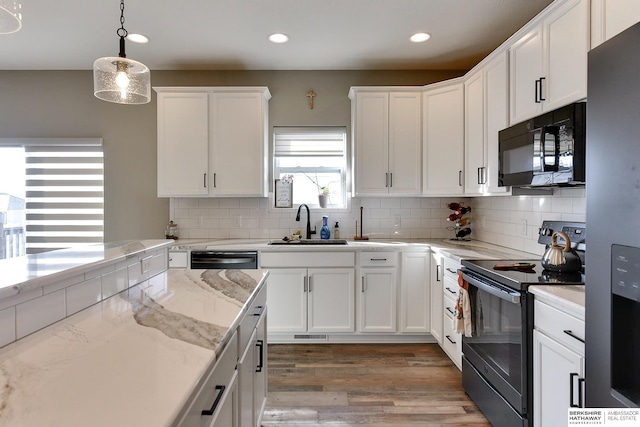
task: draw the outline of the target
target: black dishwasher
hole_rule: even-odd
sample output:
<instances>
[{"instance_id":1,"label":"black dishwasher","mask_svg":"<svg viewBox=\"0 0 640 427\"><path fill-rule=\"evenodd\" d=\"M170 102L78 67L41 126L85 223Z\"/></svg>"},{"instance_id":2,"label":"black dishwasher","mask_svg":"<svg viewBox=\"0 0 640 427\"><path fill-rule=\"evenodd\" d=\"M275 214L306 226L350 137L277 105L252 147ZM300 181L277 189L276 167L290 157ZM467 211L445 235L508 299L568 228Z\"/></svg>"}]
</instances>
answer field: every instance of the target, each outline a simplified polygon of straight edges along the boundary
<instances>
[{"instance_id":1,"label":"black dishwasher","mask_svg":"<svg viewBox=\"0 0 640 427\"><path fill-rule=\"evenodd\" d=\"M258 256L257 251L230 251L208 250L191 250L190 269L258 269Z\"/></svg>"}]
</instances>

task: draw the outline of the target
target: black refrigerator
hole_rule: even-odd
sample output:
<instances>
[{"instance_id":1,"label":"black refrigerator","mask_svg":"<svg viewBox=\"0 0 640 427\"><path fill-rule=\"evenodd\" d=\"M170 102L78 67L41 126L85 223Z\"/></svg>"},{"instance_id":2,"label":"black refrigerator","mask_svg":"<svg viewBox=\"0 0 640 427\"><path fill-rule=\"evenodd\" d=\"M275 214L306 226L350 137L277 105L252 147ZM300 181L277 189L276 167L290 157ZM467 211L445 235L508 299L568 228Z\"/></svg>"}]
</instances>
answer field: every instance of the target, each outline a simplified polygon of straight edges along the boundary
<instances>
[{"instance_id":1,"label":"black refrigerator","mask_svg":"<svg viewBox=\"0 0 640 427\"><path fill-rule=\"evenodd\" d=\"M640 24L637 24L592 50L588 57L586 201L587 205L586 218L589 228L589 239L585 262L586 286L586 407L640 407L640 272Z\"/></svg>"}]
</instances>

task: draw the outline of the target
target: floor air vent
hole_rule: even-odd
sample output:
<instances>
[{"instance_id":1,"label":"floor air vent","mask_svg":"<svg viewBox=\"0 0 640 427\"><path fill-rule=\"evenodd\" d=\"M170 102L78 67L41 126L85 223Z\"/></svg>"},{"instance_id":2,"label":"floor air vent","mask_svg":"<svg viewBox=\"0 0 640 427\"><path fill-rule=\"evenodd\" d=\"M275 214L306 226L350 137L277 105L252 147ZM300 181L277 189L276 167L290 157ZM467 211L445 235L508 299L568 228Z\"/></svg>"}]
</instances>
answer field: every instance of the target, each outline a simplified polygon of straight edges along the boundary
<instances>
[{"instance_id":1,"label":"floor air vent","mask_svg":"<svg viewBox=\"0 0 640 427\"><path fill-rule=\"evenodd\" d=\"M294 334L294 339L301 339L308 340L306 339L317 340L327 340L327 335L325 334L296 334L295 336Z\"/></svg>"}]
</instances>

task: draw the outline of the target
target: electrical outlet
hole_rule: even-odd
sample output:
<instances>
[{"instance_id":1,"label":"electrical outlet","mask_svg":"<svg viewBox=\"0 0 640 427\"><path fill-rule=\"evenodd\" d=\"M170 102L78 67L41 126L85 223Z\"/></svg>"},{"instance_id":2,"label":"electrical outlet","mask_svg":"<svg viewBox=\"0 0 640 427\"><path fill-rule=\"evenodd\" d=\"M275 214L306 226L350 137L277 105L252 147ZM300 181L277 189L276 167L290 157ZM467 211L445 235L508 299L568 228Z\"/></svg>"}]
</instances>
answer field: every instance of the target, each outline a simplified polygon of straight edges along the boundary
<instances>
[{"instance_id":1,"label":"electrical outlet","mask_svg":"<svg viewBox=\"0 0 640 427\"><path fill-rule=\"evenodd\" d=\"M400 227L401 225L401 218L400 214L394 214L392 215L393 223L394 227Z\"/></svg>"}]
</instances>

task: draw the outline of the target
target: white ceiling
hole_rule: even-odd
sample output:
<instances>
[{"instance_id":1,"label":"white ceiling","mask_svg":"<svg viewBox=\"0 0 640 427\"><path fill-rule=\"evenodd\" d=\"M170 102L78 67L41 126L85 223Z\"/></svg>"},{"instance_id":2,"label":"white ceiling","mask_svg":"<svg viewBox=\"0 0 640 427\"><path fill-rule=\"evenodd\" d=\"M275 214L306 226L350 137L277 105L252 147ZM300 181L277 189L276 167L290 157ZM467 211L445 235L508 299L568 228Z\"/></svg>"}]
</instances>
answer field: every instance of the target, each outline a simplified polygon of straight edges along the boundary
<instances>
[{"instance_id":1,"label":"white ceiling","mask_svg":"<svg viewBox=\"0 0 640 427\"><path fill-rule=\"evenodd\" d=\"M143 62L152 70L181 69L216 70L380 70L469 69L552 1L550 0L173 0L125 0L125 28L131 33L143 33L151 39L150 43L143 45L127 42L127 57ZM95 58L118 55L118 37L115 32L120 25L120 0L22 0L23 27L18 33L0 36L0 70L90 70ZM291 36L288 43L279 45L268 42L267 35L281 31ZM408 41L409 36L420 31L432 34L431 40L417 44Z\"/></svg>"}]
</instances>

